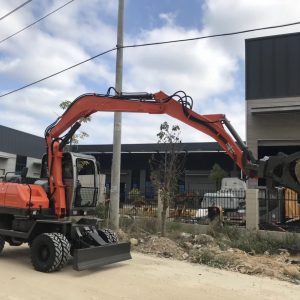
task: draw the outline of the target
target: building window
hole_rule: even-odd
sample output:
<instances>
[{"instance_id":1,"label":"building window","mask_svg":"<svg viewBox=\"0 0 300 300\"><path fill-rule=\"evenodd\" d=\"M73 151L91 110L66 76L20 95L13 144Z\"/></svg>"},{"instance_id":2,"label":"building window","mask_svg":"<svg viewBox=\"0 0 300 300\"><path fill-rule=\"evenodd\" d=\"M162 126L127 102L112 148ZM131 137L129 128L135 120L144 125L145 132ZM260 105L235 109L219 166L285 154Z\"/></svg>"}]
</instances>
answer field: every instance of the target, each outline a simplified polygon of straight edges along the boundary
<instances>
[{"instance_id":1,"label":"building window","mask_svg":"<svg viewBox=\"0 0 300 300\"><path fill-rule=\"evenodd\" d=\"M178 182L178 191L180 194L185 193L185 183L184 179L179 179Z\"/></svg>"},{"instance_id":2,"label":"building window","mask_svg":"<svg viewBox=\"0 0 300 300\"><path fill-rule=\"evenodd\" d=\"M155 195L155 188L152 183L151 181L146 181L145 184L145 198L148 199L154 199Z\"/></svg>"},{"instance_id":3,"label":"building window","mask_svg":"<svg viewBox=\"0 0 300 300\"><path fill-rule=\"evenodd\" d=\"M133 170L132 171L131 179L132 181L132 189L139 189L140 187L140 170L136 169L135 169Z\"/></svg>"},{"instance_id":4,"label":"building window","mask_svg":"<svg viewBox=\"0 0 300 300\"><path fill-rule=\"evenodd\" d=\"M15 171L16 173L20 173L23 169L24 168L26 167L27 163L27 158L26 156L18 155L17 154L16 160L16 164Z\"/></svg>"}]
</instances>

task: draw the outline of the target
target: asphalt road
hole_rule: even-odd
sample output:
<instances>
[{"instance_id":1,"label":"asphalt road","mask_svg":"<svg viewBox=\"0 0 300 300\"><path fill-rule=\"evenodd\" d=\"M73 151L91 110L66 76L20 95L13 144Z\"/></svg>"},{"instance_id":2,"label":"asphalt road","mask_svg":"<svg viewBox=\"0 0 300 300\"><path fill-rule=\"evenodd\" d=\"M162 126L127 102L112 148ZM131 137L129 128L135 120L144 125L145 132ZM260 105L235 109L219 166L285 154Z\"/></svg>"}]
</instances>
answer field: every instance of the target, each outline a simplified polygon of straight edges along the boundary
<instances>
[{"instance_id":1,"label":"asphalt road","mask_svg":"<svg viewBox=\"0 0 300 300\"><path fill-rule=\"evenodd\" d=\"M300 286L267 278L251 276L215 269L200 265L195 265L183 262L149 256L133 253L133 260L91 270L79 272L73 270L71 263L59 272L48 274L40 273L33 270L29 259L30 254L27 246L15 247L6 246L0 257L0 299L16 300L27 299L33 300L88 299L93 300L104 299L108 300L121 299L138 299L142 300L157 299L187 300L191 299L240 300L283 299L294 300L300 300Z\"/></svg>"}]
</instances>

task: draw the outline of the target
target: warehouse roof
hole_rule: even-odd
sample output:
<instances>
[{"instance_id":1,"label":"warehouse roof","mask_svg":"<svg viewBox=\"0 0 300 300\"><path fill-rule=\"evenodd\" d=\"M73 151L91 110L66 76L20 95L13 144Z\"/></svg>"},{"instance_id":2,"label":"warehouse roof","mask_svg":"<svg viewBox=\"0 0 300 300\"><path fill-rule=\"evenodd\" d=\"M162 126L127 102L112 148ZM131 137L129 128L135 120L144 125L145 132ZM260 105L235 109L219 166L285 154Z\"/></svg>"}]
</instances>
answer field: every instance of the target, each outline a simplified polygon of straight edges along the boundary
<instances>
[{"instance_id":1,"label":"warehouse roof","mask_svg":"<svg viewBox=\"0 0 300 300\"><path fill-rule=\"evenodd\" d=\"M41 158L45 151L45 142L44 138L28 133L0 125L0 151L15 154L37 158ZM163 152L165 145L163 144L154 143L152 144L122 144L122 153L148 153ZM183 151L192 152L216 152L223 151L216 142L204 142L200 143L181 143L179 148ZM93 153L112 153L113 148L111 144L104 145L79 145L73 146L73 151Z\"/></svg>"},{"instance_id":2,"label":"warehouse roof","mask_svg":"<svg viewBox=\"0 0 300 300\"><path fill-rule=\"evenodd\" d=\"M44 138L31 134L14 129L0 125L0 151L20 155L27 156L35 158L41 158L45 152L45 142Z\"/></svg>"},{"instance_id":3,"label":"warehouse roof","mask_svg":"<svg viewBox=\"0 0 300 300\"><path fill-rule=\"evenodd\" d=\"M165 144L152 143L154 144L122 144L121 149L122 153L148 153L163 152L165 148ZM224 151L220 147L216 142L205 142L201 143L181 143L178 148L182 151L195 152L215 152ZM111 144L107 145L79 145L75 147L76 151L82 152L97 153L110 153L114 150Z\"/></svg>"}]
</instances>

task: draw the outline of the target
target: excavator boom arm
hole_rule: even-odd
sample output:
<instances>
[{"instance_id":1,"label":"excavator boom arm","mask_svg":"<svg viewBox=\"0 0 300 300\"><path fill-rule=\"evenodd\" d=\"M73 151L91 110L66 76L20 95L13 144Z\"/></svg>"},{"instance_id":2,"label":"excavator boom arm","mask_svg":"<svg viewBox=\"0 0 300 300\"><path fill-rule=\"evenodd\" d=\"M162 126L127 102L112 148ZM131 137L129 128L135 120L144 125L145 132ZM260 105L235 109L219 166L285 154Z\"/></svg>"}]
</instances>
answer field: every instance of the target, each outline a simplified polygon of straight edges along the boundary
<instances>
[{"instance_id":1,"label":"excavator boom arm","mask_svg":"<svg viewBox=\"0 0 300 300\"><path fill-rule=\"evenodd\" d=\"M300 160L300 153L295 154L292 162L287 159L272 157L272 167L268 163L268 159L261 161L256 161L239 136L223 114L203 115L198 114L192 110L191 98L183 92L178 92L170 96L162 92L153 94L136 94L113 96L108 95L90 94L80 96L71 104L64 114L46 129L45 135L48 147L48 163L50 191L54 198L56 213L58 217L64 214L65 210L65 196L61 166L63 149L65 145L79 127L81 119L99 111L116 112L128 112L158 114L166 114L181 121L194 128L210 136L215 139L224 151L232 158L245 174L251 177L261 177L269 180L278 182L284 186L290 187L300 193L300 188L299 183L293 175L287 176L288 169L294 162ZM276 173L276 168L282 168L286 175L282 177L279 173L274 176L270 170ZM70 131L62 138L59 137L71 127Z\"/></svg>"}]
</instances>

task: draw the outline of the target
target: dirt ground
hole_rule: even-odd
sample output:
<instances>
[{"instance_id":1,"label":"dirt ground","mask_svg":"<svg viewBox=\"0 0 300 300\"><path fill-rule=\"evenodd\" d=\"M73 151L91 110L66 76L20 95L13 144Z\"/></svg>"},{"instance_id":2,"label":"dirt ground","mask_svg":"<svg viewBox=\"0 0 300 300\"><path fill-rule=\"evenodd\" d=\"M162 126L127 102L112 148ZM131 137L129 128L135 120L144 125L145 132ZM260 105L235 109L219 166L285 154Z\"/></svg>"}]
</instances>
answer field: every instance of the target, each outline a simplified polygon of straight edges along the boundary
<instances>
[{"instance_id":1,"label":"dirt ground","mask_svg":"<svg viewBox=\"0 0 300 300\"><path fill-rule=\"evenodd\" d=\"M138 245L134 246L135 250L142 253L179 260L186 260L195 263L199 263L218 268L242 273L243 274L265 276L291 282L300 285L300 265L291 263L300 261L300 256L291 256L287 250L282 249L279 254L270 255L267 251L264 255L253 255L239 249L233 248L228 248L221 250L219 246L215 242L214 238L205 234L197 235L197 239L193 236L175 241L165 237L149 236L143 239L139 239Z\"/></svg>"},{"instance_id":2,"label":"dirt ground","mask_svg":"<svg viewBox=\"0 0 300 300\"><path fill-rule=\"evenodd\" d=\"M261 300L268 299L274 300L278 299L300 300L300 286L273 279L246 275L235 272L220 270L197 264L193 264L183 261L155 257L133 252L133 259L129 261L87 271L77 272L69 265L60 272L48 274L40 273L33 270L29 258L29 250L27 246L15 247L6 246L0 257L0 299L17 300L25 299L36 300L85 299L89 300L108 299L141 299L145 300L152 299L213 299L231 300L238 299L257 299Z\"/></svg>"}]
</instances>

